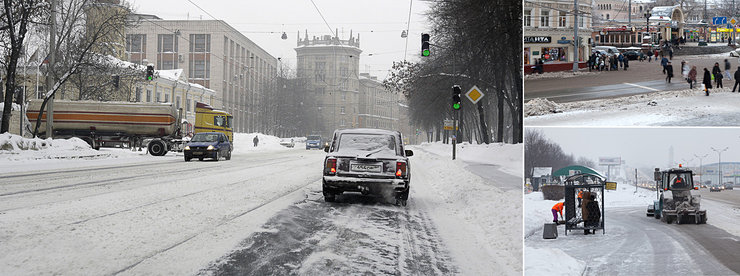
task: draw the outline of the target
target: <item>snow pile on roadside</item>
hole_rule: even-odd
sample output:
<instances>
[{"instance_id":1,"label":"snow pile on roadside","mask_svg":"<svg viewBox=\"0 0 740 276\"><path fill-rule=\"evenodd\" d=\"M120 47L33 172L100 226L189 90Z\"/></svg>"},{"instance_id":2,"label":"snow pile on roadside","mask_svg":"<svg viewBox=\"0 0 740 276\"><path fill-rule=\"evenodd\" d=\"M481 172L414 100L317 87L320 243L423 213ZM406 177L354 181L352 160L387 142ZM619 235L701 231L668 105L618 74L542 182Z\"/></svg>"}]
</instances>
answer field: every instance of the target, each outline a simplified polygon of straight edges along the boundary
<instances>
[{"instance_id":1,"label":"snow pile on roadside","mask_svg":"<svg viewBox=\"0 0 740 276\"><path fill-rule=\"evenodd\" d=\"M539 115L528 112L525 115L525 124L532 125L590 125L597 126L608 125L612 126L647 125L740 125L740 117L736 117L737 111L740 107L740 94L730 93L731 88L723 88L719 89L712 89L708 98L701 89L690 89L671 91L664 91L617 98L564 103L558 104L563 112L558 114L546 113ZM528 106L524 108L532 108Z\"/></svg>"},{"instance_id":2,"label":"snow pile on roadside","mask_svg":"<svg viewBox=\"0 0 740 276\"><path fill-rule=\"evenodd\" d=\"M535 116L563 112L561 105L549 100L545 98L536 98L529 101L524 104L525 113L525 117L530 116Z\"/></svg>"},{"instance_id":3,"label":"snow pile on roadside","mask_svg":"<svg viewBox=\"0 0 740 276\"><path fill-rule=\"evenodd\" d=\"M465 142L457 145L456 159L466 162L482 164L493 164L499 167L501 171L505 172L512 175L521 175L523 168L523 161L522 144L516 144L494 143L488 145L484 144L477 145ZM423 150L442 156L449 156L451 159L451 145L440 142L431 143L425 142L417 146Z\"/></svg>"},{"instance_id":4,"label":"snow pile on roadside","mask_svg":"<svg viewBox=\"0 0 740 276\"><path fill-rule=\"evenodd\" d=\"M585 268L585 263L570 256L561 250L556 248L537 248L525 247L525 275L581 275Z\"/></svg>"},{"instance_id":5,"label":"snow pile on roadside","mask_svg":"<svg viewBox=\"0 0 740 276\"><path fill-rule=\"evenodd\" d=\"M12 103L11 110L14 111L20 110L20 105L19 105L16 103ZM4 102L0 102L0 112L4 111Z\"/></svg>"},{"instance_id":6,"label":"snow pile on roadside","mask_svg":"<svg viewBox=\"0 0 740 276\"><path fill-rule=\"evenodd\" d=\"M267 135L260 133L234 133L234 153L238 153L248 151L271 151L290 150L292 149L280 145L280 138L275 136ZM258 146L254 147L253 140L256 134L258 141Z\"/></svg>"},{"instance_id":7,"label":"snow pile on roadside","mask_svg":"<svg viewBox=\"0 0 740 276\"><path fill-rule=\"evenodd\" d=\"M713 54L697 55L692 55L691 58L694 59L720 59L724 58L733 59L730 55L731 52L726 52L724 53ZM725 45L711 45L714 46L727 46Z\"/></svg>"},{"instance_id":8,"label":"snow pile on roadside","mask_svg":"<svg viewBox=\"0 0 740 276\"><path fill-rule=\"evenodd\" d=\"M102 153L93 149L85 142L79 138L61 139L52 139L24 138L20 136L8 133L4 133L0 135L0 160L13 161L27 160L46 159L75 158L109 156L109 153Z\"/></svg>"},{"instance_id":9,"label":"snow pile on roadside","mask_svg":"<svg viewBox=\"0 0 740 276\"><path fill-rule=\"evenodd\" d=\"M551 72L540 74L529 74L524 76L524 81L531 80L543 79L564 78L578 77L580 76L601 74L597 71L587 72L589 71L580 71L576 72L568 71L560 71L558 72Z\"/></svg>"},{"instance_id":10,"label":"snow pile on roadside","mask_svg":"<svg viewBox=\"0 0 740 276\"><path fill-rule=\"evenodd\" d=\"M441 143L419 145L423 150L413 157L416 164L424 164L424 167L416 166L412 190L412 196L416 199L426 199L417 203L427 205L435 221L451 252L460 265L462 275L521 275L522 249L521 237L522 221L522 192L518 189L503 191L492 184L492 180L484 179L465 170L462 160L451 160L445 155L437 155L432 153L442 147ZM521 166L521 156L522 144L503 146L467 145L461 152L460 156L465 161L466 151L479 151L481 155L466 157L476 161L499 166L507 166L509 160L519 160L518 166ZM509 152L510 157L500 157L502 148ZM484 160L483 156L490 157Z\"/></svg>"},{"instance_id":11,"label":"snow pile on roadside","mask_svg":"<svg viewBox=\"0 0 740 276\"><path fill-rule=\"evenodd\" d=\"M643 206L647 209L647 205L651 204L656 197L656 193L657 192L642 188L635 190L635 186L619 183L617 183L617 190L607 190L605 194L605 207L622 207Z\"/></svg>"}]
</instances>

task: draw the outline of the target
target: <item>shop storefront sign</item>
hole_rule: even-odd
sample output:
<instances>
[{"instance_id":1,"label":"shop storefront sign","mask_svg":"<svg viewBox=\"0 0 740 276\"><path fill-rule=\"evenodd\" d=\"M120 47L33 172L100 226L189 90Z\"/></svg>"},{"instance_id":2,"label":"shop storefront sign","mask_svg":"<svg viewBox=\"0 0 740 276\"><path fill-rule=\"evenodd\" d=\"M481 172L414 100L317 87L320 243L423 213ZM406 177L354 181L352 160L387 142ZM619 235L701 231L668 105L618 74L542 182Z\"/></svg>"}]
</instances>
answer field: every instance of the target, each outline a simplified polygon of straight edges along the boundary
<instances>
[{"instance_id":1,"label":"shop storefront sign","mask_svg":"<svg viewBox=\"0 0 740 276\"><path fill-rule=\"evenodd\" d=\"M549 36L524 36L524 43L550 43L552 42L552 38Z\"/></svg>"}]
</instances>

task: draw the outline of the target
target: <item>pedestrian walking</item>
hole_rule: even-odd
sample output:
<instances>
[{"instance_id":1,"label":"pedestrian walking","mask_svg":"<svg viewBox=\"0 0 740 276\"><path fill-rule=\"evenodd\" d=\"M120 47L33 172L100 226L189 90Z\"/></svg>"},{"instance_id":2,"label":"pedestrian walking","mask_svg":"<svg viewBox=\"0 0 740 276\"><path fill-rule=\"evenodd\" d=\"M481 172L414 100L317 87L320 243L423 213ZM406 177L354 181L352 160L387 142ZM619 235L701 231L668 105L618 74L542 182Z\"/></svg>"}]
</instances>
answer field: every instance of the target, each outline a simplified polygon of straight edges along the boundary
<instances>
[{"instance_id":1,"label":"pedestrian walking","mask_svg":"<svg viewBox=\"0 0 740 276\"><path fill-rule=\"evenodd\" d=\"M658 50L656 50L658 49L654 50L654 56L657 62L658 56Z\"/></svg>"},{"instance_id":2,"label":"pedestrian walking","mask_svg":"<svg viewBox=\"0 0 740 276\"><path fill-rule=\"evenodd\" d=\"M718 62L716 62L712 70L712 74L711 76L714 81L716 87L719 88L721 88L720 87L718 83L719 80L720 82L721 72Z\"/></svg>"},{"instance_id":3,"label":"pedestrian walking","mask_svg":"<svg viewBox=\"0 0 740 276\"><path fill-rule=\"evenodd\" d=\"M696 83L696 79L697 73L696 66L692 66L688 74L688 78L687 80L690 85L690 89L693 89L693 85Z\"/></svg>"},{"instance_id":4,"label":"pedestrian walking","mask_svg":"<svg viewBox=\"0 0 740 276\"><path fill-rule=\"evenodd\" d=\"M670 61L666 64L665 68L667 73L666 79L668 83L671 83L671 79L673 76L673 67Z\"/></svg>"},{"instance_id":5,"label":"pedestrian walking","mask_svg":"<svg viewBox=\"0 0 740 276\"><path fill-rule=\"evenodd\" d=\"M653 52L652 51L648 51L647 54L648 63L649 61L650 63L653 55Z\"/></svg>"},{"instance_id":6,"label":"pedestrian walking","mask_svg":"<svg viewBox=\"0 0 740 276\"><path fill-rule=\"evenodd\" d=\"M663 74L666 74L666 70L667 70L666 66L669 61L666 57L662 57L661 61L661 65L663 68Z\"/></svg>"},{"instance_id":7,"label":"pedestrian walking","mask_svg":"<svg viewBox=\"0 0 740 276\"><path fill-rule=\"evenodd\" d=\"M256 134L255 137L253 139L254 147L257 147L258 145L259 140Z\"/></svg>"},{"instance_id":8,"label":"pedestrian walking","mask_svg":"<svg viewBox=\"0 0 740 276\"><path fill-rule=\"evenodd\" d=\"M712 85L711 75L708 69L704 67L703 82L706 95L707 96L709 96L710 90L712 87L711 83Z\"/></svg>"},{"instance_id":9,"label":"pedestrian walking","mask_svg":"<svg viewBox=\"0 0 740 276\"><path fill-rule=\"evenodd\" d=\"M625 58L624 57L620 52L618 55L618 56L617 60L618 58L619 67L623 67L623 63Z\"/></svg>"},{"instance_id":10,"label":"pedestrian walking","mask_svg":"<svg viewBox=\"0 0 740 276\"><path fill-rule=\"evenodd\" d=\"M673 58L673 52L672 47L669 47L668 49L669 57L672 61Z\"/></svg>"},{"instance_id":11,"label":"pedestrian walking","mask_svg":"<svg viewBox=\"0 0 740 276\"><path fill-rule=\"evenodd\" d=\"M624 58L624 64L623 66L624 70L628 70L627 69L629 66L629 60L628 58Z\"/></svg>"},{"instance_id":12,"label":"pedestrian walking","mask_svg":"<svg viewBox=\"0 0 740 276\"><path fill-rule=\"evenodd\" d=\"M724 67L725 71L724 73L726 78L728 78L728 80L732 80L733 79L730 73L731 67L731 63L727 60L729 59L724 59Z\"/></svg>"},{"instance_id":13,"label":"pedestrian walking","mask_svg":"<svg viewBox=\"0 0 740 276\"><path fill-rule=\"evenodd\" d=\"M735 92L736 86L737 88L740 84L740 65L737 70L734 74L735 80L735 84L734 84L732 92Z\"/></svg>"}]
</instances>

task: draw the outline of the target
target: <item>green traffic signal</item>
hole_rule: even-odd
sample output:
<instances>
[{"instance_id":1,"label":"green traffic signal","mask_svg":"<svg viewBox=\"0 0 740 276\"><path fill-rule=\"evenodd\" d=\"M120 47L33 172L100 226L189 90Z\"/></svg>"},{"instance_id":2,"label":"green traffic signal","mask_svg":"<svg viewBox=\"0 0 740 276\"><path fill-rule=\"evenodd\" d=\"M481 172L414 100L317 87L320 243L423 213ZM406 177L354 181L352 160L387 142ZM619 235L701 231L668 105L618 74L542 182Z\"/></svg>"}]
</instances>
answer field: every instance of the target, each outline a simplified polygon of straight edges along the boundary
<instances>
[{"instance_id":1,"label":"green traffic signal","mask_svg":"<svg viewBox=\"0 0 740 276\"><path fill-rule=\"evenodd\" d=\"M430 56L430 51L428 49L424 49L426 50L423 50L422 55L423 56Z\"/></svg>"},{"instance_id":2,"label":"green traffic signal","mask_svg":"<svg viewBox=\"0 0 740 276\"><path fill-rule=\"evenodd\" d=\"M453 105L453 109L458 110L460 109L460 103L454 103Z\"/></svg>"}]
</instances>

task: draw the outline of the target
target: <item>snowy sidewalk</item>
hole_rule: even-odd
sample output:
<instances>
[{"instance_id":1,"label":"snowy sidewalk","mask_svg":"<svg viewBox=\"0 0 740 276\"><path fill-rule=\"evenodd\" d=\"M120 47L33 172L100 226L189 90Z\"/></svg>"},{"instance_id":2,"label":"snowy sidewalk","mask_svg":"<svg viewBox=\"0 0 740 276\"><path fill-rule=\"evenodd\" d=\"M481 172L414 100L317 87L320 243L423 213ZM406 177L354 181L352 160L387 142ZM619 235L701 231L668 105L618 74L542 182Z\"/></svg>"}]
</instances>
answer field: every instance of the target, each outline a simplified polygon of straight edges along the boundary
<instances>
[{"instance_id":1,"label":"snowy sidewalk","mask_svg":"<svg viewBox=\"0 0 740 276\"><path fill-rule=\"evenodd\" d=\"M540 98L525 103L526 116L524 122L527 126L546 126L550 125L567 126L638 126L643 125L684 126L740 126L740 117L737 112L740 108L740 93L730 93L731 88L710 89L710 96L706 97L701 89L689 89L677 91L667 91L610 99L594 100L559 104Z\"/></svg>"}]
</instances>

